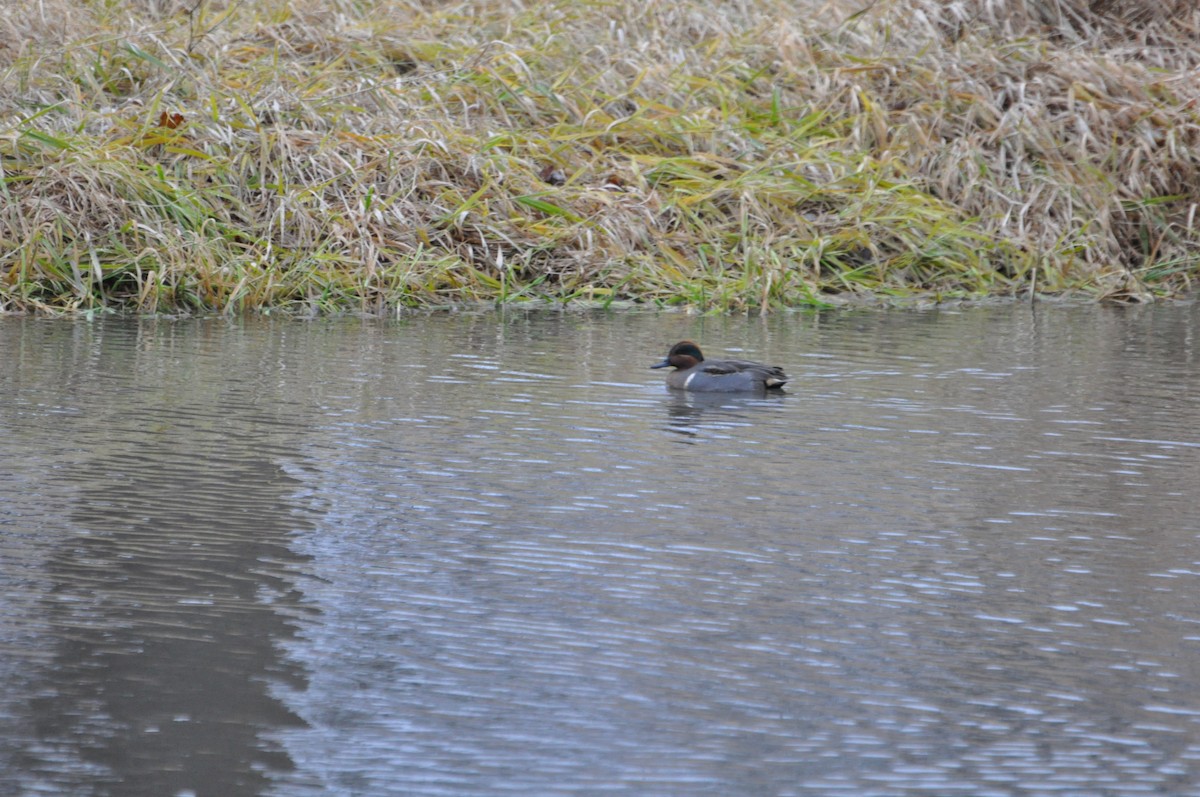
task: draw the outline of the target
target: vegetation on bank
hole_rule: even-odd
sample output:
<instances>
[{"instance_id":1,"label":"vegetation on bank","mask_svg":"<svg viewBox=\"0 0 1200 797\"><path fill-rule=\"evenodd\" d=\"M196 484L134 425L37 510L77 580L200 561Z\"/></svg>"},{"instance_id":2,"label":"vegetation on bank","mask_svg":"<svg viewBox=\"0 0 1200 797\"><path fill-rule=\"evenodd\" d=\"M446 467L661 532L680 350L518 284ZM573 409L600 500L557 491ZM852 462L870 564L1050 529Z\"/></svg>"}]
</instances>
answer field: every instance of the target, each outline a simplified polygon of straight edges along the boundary
<instances>
[{"instance_id":1,"label":"vegetation on bank","mask_svg":"<svg viewBox=\"0 0 1200 797\"><path fill-rule=\"evenodd\" d=\"M297 312L384 311L479 301L634 302L727 310L759 310L918 295L934 299L1078 292L1101 299L1143 300L1186 293L1200 274L1200 48L1200 12L1190 0L523 0L7 0L0 16L0 311L243 312L279 308Z\"/></svg>"}]
</instances>

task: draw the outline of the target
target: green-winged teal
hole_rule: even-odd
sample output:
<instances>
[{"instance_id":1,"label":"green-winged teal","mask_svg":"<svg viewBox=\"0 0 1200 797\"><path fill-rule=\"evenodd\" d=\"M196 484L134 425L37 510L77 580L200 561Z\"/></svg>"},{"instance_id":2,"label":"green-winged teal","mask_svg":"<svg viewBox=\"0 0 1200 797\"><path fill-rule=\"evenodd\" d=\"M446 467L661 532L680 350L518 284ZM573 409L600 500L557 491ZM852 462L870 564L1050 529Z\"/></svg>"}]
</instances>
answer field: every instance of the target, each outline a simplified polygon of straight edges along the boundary
<instances>
[{"instance_id":1,"label":"green-winged teal","mask_svg":"<svg viewBox=\"0 0 1200 797\"><path fill-rule=\"evenodd\" d=\"M740 392L774 390L781 389L789 379L780 367L742 360L706 360L696 343L689 341L682 341L673 346L664 360L649 367L654 369L672 366L675 370L668 375L666 382L670 388L700 392Z\"/></svg>"}]
</instances>

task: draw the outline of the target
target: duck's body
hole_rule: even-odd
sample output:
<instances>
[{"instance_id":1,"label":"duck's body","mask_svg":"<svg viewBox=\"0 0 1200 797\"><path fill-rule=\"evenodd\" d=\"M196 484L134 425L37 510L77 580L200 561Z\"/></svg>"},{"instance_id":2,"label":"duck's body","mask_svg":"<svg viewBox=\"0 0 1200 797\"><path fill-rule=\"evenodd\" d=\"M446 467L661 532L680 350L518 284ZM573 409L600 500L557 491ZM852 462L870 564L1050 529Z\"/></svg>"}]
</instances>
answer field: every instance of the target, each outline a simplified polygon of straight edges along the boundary
<instances>
[{"instance_id":1,"label":"duck's body","mask_svg":"<svg viewBox=\"0 0 1200 797\"><path fill-rule=\"evenodd\" d=\"M699 392L744 392L774 390L782 389L789 378L779 367L743 360L706 360L697 345L690 341L683 341L673 346L663 361L651 366L652 369L671 367L675 369L668 376L666 381L669 388Z\"/></svg>"}]
</instances>

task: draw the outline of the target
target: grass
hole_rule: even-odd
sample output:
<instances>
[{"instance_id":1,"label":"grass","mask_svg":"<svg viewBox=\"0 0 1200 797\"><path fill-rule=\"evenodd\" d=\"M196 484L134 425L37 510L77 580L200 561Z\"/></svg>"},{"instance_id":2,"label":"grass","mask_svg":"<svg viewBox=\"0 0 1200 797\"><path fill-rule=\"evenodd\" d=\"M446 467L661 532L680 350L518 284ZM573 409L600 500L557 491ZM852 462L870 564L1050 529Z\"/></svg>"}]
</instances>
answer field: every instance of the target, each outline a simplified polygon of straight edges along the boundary
<instances>
[{"instance_id":1,"label":"grass","mask_svg":"<svg viewBox=\"0 0 1200 797\"><path fill-rule=\"evenodd\" d=\"M386 2L379 0L9 0L0 13L0 311L194 313L393 311L477 302L639 303L723 311L770 310L845 302L1067 293L1103 300L1142 301L1187 294L1200 272L1200 152L1199 12L1192 0L753 0Z\"/></svg>"}]
</instances>

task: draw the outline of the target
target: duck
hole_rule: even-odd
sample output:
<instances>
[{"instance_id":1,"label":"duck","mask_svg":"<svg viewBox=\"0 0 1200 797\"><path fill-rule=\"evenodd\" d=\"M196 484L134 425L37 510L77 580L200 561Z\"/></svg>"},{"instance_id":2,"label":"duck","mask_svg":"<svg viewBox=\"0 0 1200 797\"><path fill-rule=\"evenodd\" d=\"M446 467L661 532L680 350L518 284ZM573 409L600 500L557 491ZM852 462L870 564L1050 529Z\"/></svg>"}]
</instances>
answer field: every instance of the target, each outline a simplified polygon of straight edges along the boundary
<instances>
[{"instance_id":1,"label":"duck","mask_svg":"<svg viewBox=\"0 0 1200 797\"><path fill-rule=\"evenodd\" d=\"M669 367L676 369L667 375L666 384L673 389L700 392L739 392L781 390L790 379L780 367L742 360L707 360L696 343L685 340L673 345L664 360L651 366L651 370Z\"/></svg>"}]
</instances>

